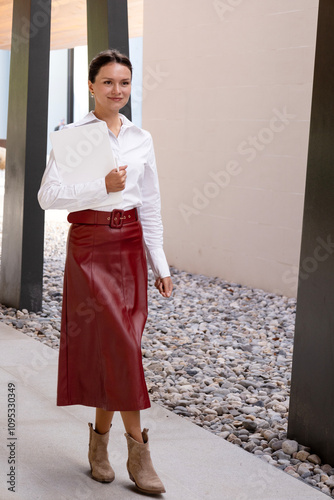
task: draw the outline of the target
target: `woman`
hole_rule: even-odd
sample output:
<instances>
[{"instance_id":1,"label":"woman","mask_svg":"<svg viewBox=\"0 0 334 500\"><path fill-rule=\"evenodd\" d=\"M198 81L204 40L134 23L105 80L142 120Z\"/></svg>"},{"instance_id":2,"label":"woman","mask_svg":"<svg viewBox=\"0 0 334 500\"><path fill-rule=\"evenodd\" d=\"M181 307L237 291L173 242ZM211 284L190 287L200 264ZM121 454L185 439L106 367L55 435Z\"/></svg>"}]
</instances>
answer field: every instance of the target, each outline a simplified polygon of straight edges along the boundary
<instances>
[{"instance_id":1,"label":"woman","mask_svg":"<svg viewBox=\"0 0 334 500\"><path fill-rule=\"evenodd\" d=\"M96 407L95 431L89 423L89 460L93 479L103 482L111 482L116 477L108 459L107 446L114 411L120 411L126 432L128 451L127 467L130 478L140 490L146 493L164 493L165 489L154 469L150 458L147 429L141 431L140 410L150 407L141 358L141 339L147 316L147 270L145 250L156 280L155 285L163 297L171 297L172 283L169 269L162 247L162 226L160 212L160 195L151 135L133 124L119 112L129 100L131 90L132 66L128 58L115 50L105 50L92 59L89 69L89 90L95 101L95 109L80 121L66 127L81 126L103 120L107 123L113 153L120 166L119 171L114 169L104 177L89 183L64 185L52 153L38 193L39 203L43 209L68 209L70 226L64 280L61 338L59 360L57 406L79 404ZM122 191L122 205L105 204L111 193Z\"/></svg>"}]
</instances>

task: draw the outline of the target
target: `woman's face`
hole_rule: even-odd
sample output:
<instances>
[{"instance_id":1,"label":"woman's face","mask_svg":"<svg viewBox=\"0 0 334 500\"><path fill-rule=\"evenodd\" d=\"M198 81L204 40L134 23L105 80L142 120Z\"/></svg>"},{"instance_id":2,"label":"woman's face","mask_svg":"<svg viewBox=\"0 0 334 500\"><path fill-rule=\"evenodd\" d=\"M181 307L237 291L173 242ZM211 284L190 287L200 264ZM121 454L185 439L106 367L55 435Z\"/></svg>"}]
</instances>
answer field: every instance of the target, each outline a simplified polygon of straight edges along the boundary
<instances>
[{"instance_id":1,"label":"woman's face","mask_svg":"<svg viewBox=\"0 0 334 500\"><path fill-rule=\"evenodd\" d=\"M131 71L125 66L118 63L110 63L101 67L93 83L89 81L89 91L94 94L95 100L95 108L117 112L128 102L131 91Z\"/></svg>"}]
</instances>

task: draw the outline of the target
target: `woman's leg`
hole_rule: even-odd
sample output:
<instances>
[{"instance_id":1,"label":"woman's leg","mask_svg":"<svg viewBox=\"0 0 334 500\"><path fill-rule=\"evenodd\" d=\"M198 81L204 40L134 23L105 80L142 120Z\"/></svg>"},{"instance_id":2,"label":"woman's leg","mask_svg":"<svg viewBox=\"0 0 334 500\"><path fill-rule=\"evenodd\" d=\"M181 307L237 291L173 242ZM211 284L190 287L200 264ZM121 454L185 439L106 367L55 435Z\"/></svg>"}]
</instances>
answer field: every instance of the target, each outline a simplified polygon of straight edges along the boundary
<instances>
[{"instance_id":1,"label":"woman's leg","mask_svg":"<svg viewBox=\"0 0 334 500\"><path fill-rule=\"evenodd\" d=\"M140 411L120 411L121 415L124 425L126 432L134 439L139 443L143 443L143 442L140 419Z\"/></svg>"},{"instance_id":2,"label":"woman's leg","mask_svg":"<svg viewBox=\"0 0 334 500\"><path fill-rule=\"evenodd\" d=\"M96 408L95 430L98 434L103 434L107 433L110 429L110 428L114 413L113 411L107 411L100 408Z\"/></svg>"}]
</instances>

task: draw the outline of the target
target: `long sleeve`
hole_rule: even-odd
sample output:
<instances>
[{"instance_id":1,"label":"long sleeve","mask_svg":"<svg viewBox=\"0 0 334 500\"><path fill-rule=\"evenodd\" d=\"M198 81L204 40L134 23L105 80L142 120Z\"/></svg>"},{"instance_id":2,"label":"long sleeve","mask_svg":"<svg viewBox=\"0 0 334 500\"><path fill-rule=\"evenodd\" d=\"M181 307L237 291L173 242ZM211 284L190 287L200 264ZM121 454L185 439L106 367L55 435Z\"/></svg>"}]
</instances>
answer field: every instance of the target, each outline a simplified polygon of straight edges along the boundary
<instances>
[{"instance_id":1,"label":"long sleeve","mask_svg":"<svg viewBox=\"0 0 334 500\"><path fill-rule=\"evenodd\" d=\"M149 135L149 148L142 186L142 205L139 209L139 214L143 230L145 246L149 263L156 279L158 277L163 278L171 275L163 248L163 229L161 217L161 208L159 184L152 138Z\"/></svg>"},{"instance_id":2,"label":"long sleeve","mask_svg":"<svg viewBox=\"0 0 334 500\"><path fill-rule=\"evenodd\" d=\"M71 185L64 185L60 177L55 161L53 151L51 151L49 161L41 182L41 186L38 193L38 200L42 209L66 209L74 211L85 209L98 204L108 198L104 178L100 178L92 182L86 183L82 183Z\"/></svg>"}]
</instances>

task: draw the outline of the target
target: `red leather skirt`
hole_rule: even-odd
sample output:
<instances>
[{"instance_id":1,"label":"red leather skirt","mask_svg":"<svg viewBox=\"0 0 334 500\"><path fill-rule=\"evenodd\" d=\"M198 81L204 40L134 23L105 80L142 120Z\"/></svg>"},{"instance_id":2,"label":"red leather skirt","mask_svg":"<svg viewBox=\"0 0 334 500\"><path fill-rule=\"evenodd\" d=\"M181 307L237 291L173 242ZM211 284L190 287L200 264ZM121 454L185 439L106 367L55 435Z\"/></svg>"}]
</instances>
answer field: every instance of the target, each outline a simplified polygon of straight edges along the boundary
<instances>
[{"instance_id":1,"label":"red leather skirt","mask_svg":"<svg viewBox=\"0 0 334 500\"><path fill-rule=\"evenodd\" d=\"M131 411L148 408L150 404L142 366L141 339L147 316L147 268L141 224L138 220L119 227L112 227L108 225L80 224L75 223L70 226L64 280L62 319L59 358L57 399L57 406L73 405L77 404L111 410Z\"/></svg>"}]
</instances>

